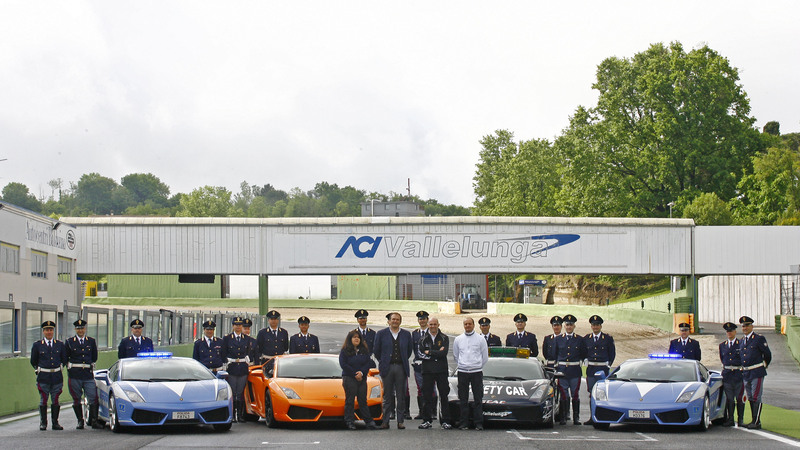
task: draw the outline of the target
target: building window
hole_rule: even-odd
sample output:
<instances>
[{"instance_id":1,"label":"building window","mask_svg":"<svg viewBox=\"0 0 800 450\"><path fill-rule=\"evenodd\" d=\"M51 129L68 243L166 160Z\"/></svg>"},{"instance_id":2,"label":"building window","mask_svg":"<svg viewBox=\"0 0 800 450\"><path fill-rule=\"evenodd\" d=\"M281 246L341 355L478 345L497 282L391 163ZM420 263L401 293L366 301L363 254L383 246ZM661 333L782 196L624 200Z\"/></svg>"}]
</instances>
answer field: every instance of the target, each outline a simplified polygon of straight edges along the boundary
<instances>
[{"instance_id":1,"label":"building window","mask_svg":"<svg viewBox=\"0 0 800 450\"><path fill-rule=\"evenodd\" d=\"M8 244L4 242L0 242L0 272L19 274L19 258L20 250L19 246Z\"/></svg>"},{"instance_id":2,"label":"building window","mask_svg":"<svg viewBox=\"0 0 800 450\"><path fill-rule=\"evenodd\" d=\"M72 261L71 259L59 256L58 259L58 282L71 283L72 281Z\"/></svg>"},{"instance_id":3,"label":"building window","mask_svg":"<svg viewBox=\"0 0 800 450\"><path fill-rule=\"evenodd\" d=\"M47 253L36 251L31 251L31 277L46 279L47 277Z\"/></svg>"}]
</instances>

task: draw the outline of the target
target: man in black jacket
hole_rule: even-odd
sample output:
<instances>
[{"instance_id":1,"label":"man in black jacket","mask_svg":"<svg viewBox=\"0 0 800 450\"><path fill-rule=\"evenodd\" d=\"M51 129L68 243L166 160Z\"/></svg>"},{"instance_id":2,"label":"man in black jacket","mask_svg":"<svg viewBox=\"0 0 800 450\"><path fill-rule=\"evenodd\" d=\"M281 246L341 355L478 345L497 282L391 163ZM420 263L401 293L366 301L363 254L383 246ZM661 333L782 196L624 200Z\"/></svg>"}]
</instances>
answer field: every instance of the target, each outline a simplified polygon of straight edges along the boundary
<instances>
[{"instance_id":1,"label":"man in black jacket","mask_svg":"<svg viewBox=\"0 0 800 450\"><path fill-rule=\"evenodd\" d=\"M431 318L428 322L428 331L419 343L419 356L422 360L423 394L424 400L423 404L424 408L422 423L418 428L423 429L428 429L432 427L432 414L435 409L435 398L433 394L434 383L438 389L442 419L441 424L442 428L451 429L449 409L447 402L449 391L447 354L449 350L449 337L439 331L439 323L437 318Z\"/></svg>"},{"instance_id":2,"label":"man in black jacket","mask_svg":"<svg viewBox=\"0 0 800 450\"><path fill-rule=\"evenodd\" d=\"M52 430L64 430L58 422L60 409L59 399L63 386L62 366L68 364L67 352L64 343L55 339L55 322L47 320L41 326L44 337L42 340L34 342L31 351L30 363L36 371L37 377L37 387L40 394L39 412L40 416L40 430L47 430L47 406L48 396L51 400Z\"/></svg>"},{"instance_id":3,"label":"man in black jacket","mask_svg":"<svg viewBox=\"0 0 800 450\"><path fill-rule=\"evenodd\" d=\"M95 339L86 335L87 320L79 319L73 323L76 334L65 342L68 360L68 388L73 400L73 407L78 423L76 428L81 430L85 428L83 409L80 398L85 394L89 408L88 425L94 428L100 428L96 423L98 408L98 399L93 370L98 357L98 349Z\"/></svg>"}]
</instances>

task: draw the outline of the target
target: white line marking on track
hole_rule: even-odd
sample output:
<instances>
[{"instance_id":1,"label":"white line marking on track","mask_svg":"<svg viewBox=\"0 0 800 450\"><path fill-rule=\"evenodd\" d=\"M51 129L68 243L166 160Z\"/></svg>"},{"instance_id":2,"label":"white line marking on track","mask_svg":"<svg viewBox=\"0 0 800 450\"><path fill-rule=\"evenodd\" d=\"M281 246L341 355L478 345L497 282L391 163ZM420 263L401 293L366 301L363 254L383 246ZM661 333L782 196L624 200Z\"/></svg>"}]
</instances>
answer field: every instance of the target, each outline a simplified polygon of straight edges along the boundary
<instances>
[{"instance_id":1,"label":"white line marking on track","mask_svg":"<svg viewBox=\"0 0 800 450\"><path fill-rule=\"evenodd\" d=\"M752 433L773 440L789 445L796 447L800 447L800 442L781 436L774 434L770 432L759 430L752 430L745 428L736 427L736 429L747 432Z\"/></svg>"},{"instance_id":2,"label":"white line marking on track","mask_svg":"<svg viewBox=\"0 0 800 450\"><path fill-rule=\"evenodd\" d=\"M36 416L40 413L37 412L39 411L31 413L15 416L14 417L0 420L0 424L3 424L27 418Z\"/></svg>"},{"instance_id":3,"label":"white line marking on track","mask_svg":"<svg viewBox=\"0 0 800 450\"><path fill-rule=\"evenodd\" d=\"M321 441L307 442L268 442L264 441L266 442L262 442L262 445L319 445Z\"/></svg>"},{"instance_id":4,"label":"white line marking on track","mask_svg":"<svg viewBox=\"0 0 800 450\"><path fill-rule=\"evenodd\" d=\"M513 434L520 440L531 440L552 441L557 440L580 441L592 441L615 442L658 442L658 440L652 437L646 435L640 432L635 433L643 439L610 439L604 436L603 437L591 435L587 436L573 435L575 436L554 436L560 434L557 432L550 432L540 433L536 432L528 433L534 436L524 436L518 431L513 429L511 430L507 430L507 433Z\"/></svg>"}]
</instances>

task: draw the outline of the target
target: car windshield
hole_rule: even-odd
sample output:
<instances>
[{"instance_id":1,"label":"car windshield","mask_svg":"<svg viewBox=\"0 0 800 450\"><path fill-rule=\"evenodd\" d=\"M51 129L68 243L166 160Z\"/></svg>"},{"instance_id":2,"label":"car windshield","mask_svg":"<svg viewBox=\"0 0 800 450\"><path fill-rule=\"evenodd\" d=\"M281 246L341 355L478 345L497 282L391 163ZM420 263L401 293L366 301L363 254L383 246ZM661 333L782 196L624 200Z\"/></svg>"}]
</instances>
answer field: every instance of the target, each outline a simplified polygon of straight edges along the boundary
<instances>
[{"instance_id":1,"label":"car windshield","mask_svg":"<svg viewBox=\"0 0 800 450\"><path fill-rule=\"evenodd\" d=\"M281 358L277 363L277 376L283 378L323 379L326 378L341 378L342 370L339 364L338 358L333 357L311 356L303 356L299 357Z\"/></svg>"},{"instance_id":2,"label":"car windshield","mask_svg":"<svg viewBox=\"0 0 800 450\"><path fill-rule=\"evenodd\" d=\"M490 358L483 369L483 379L518 380L533 380L546 378L541 366L537 361L533 360L518 358Z\"/></svg>"},{"instance_id":3,"label":"car windshield","mask_svg":"<svg viewBox=\"0 0 800 450\"><path fill-rule=\"evenodd\" d=\"M686 382L697 381L697 371L696 366L693 362L677 360L640 360L625 362L614 372L608 378L629 381L672 382Z\"/></svg>"},{"instance_id":4,"label":"car windshield","mask_svg":"<svg viewBox=\"0 0 800 450\"><path fill-rule=\"evenodd\" d=\"M214 379L213 374L197 361L190 359L135 359L125 360L121 370L119 379L122 381L146 381L150 382L169 381L188 381L209 380Z\"/></svg>"}]
</instances>

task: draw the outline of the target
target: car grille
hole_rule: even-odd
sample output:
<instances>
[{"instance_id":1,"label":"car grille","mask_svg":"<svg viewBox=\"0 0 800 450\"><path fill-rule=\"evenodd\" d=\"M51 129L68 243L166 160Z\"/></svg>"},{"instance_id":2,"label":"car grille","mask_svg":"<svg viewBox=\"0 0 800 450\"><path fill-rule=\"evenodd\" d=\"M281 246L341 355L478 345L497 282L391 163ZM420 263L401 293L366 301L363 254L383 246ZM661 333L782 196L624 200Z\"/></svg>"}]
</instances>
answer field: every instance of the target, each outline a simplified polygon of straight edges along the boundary
<instances>
[{"instance_id":1,"label":"car grille","mask_svg":"<svg viewBox=\"0 0 800 450\"><path fill-rule=\"evenodd\" d=\"M291 419L296 420L308 420L315 419L319 415L321 411L316 409L309 408L297 406L290 406L288 411L288 415Z\"/></svg>"},{"instance_id":2,"label":"car grille","mask_svg":"<svg viewBox=\"0 0 800 450\"><path fill-rule=\"evenodd\" d=\"M623 413L618 411L613 410L601 407L596 407L594 415L597 420L602 421L616 422L622 417Z\"/></svg>"},{"instance_id":3,"label":"car grille","mask_svg":"<svg viewBox=\"0 0 800 450\"><path fill-rule=\"evenodd\" d=\"M679 409L677 410L673 410L655 414L663 423L684 423L690 418L686 409Z\"/></svg>"},{"instance_id":4,"label":"car grille","mask_svg":"<svg viewBox=\"0 0 800 450\"><path fill-rule=\"evenodd\" d=\"M382 412L382 406L381 404L377 404L369 407L369 412L373 419L380 417ZM358 420L366 420L362 417L361 417L358 410L355 411Z\"/></svg>"},{"instance_id":5,"label":"car grille","mask_svg":"<svg viewBox=\"0 0 800 450\"><path fill-rule=\"evenodd\" d=\"M206 422L225 422L230 418L228 407L219 408L207 411L201 413L201 415Z\"/></svg>"},{"instance_id":6,"label":"car grille","mask_svg":"<svg viewBox=\"0 0 800 450\"><path fill-rule=\"evenodd\" d=\"M134 409L131 417L133 421L139 424L156 424L160 423L167 414L159 412L145 410L141 409Z\"/></svg>"}]
</instances>

